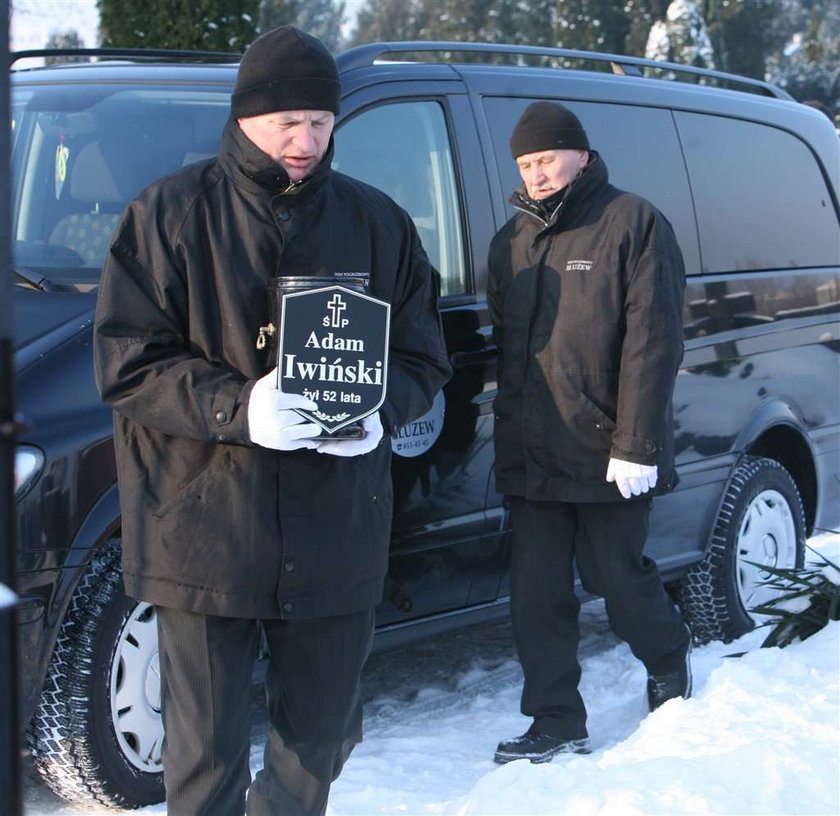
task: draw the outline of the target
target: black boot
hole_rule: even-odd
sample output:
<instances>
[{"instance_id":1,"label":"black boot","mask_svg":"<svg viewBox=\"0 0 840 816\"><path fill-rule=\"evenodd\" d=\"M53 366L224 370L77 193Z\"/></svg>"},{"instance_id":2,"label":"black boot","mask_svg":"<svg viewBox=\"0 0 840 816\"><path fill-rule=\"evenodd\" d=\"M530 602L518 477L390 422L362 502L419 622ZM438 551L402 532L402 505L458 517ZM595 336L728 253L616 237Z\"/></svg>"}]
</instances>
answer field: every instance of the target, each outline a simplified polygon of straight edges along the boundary
<instances>
[{"instance_id":1,"label":"black boot","mask_svg":"<svg viewBox=\"0 0 840 816\"><path fill-rule=\"evenodd\" d=\"M537 731L532 727L524 734L518 737L500 742L497 747L494 757L495 762L502 764L519 759L528 759L534 764L547 762L560 753L566 753L587 754L591 752L588 737L572 738L555 737Z\"/></svg>"},{"instance_id":2,"label":"black boot","mask_svg":"<svg viewBox=\"0 0 840 816\"><path fill-rule=\"evenodd\" d=\"M692 686L692 678L690 661L691 645L690 640L689 642L684 659L679 668L671 672L647 675L647 691L649 710L652 712L669 700L679 697L686 699L691 696Z\"/></svg>"}]
</instances>

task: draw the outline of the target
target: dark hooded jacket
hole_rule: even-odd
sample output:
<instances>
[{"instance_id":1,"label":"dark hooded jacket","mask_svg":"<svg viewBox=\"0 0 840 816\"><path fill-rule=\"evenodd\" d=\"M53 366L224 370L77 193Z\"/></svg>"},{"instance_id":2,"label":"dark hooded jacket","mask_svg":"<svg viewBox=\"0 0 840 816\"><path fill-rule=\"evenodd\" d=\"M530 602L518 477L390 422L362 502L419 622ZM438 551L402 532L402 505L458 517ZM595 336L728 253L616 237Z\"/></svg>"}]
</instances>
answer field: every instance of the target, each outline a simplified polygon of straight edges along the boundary
<instances>
[{"instance_id":1,"label":"dark hooded jacket","mask_svg":"<svg viewBox=\"0 0 840 816\"><path fill-rule=\"evenodd\" d=\"M375 605L380 599L387 566L392 506L389 431L423 414L450 374L437 308L434 275L410 217L382 192L330 169L332 146L312 177L297 185L229 120L217 158L188 167L151 185L126 208L102 272L95 328L95 370L102 398L115 409L115 440L122 511L123 569L126 591L132 597L166 606L231 617L301 617L345 614ZM387 435L373 453L341 458L310 451L279 452L253 445L248 432L247 405L253 384L269 370L269 350L258 351L254 342L269 316L267 286L273 275L332 275L346 272L370 274L370 294L391 304L388 387L381 414Z\"/></svg>"},{"instance_id":2,"label":"dark hooded jacket","mask_svg":"<svg viewBox=\"0 0 840 816\"><path fill-rule=\"evenodd\" d=\"M593 151L584 172L569 184L550 213L520 190L510 200L520 211L494 236L489 255L488 301L499 353L498 395L495 402L496 480L498 492L538 500L584 502L622 500L615 484L604 481L610 457L659 467L657 493L668 492L675 484L672 401L675 378L683 353L682 304L685 268L670 222L647 201L611 186L604 161Z\"/></svg>"}]
</instances>

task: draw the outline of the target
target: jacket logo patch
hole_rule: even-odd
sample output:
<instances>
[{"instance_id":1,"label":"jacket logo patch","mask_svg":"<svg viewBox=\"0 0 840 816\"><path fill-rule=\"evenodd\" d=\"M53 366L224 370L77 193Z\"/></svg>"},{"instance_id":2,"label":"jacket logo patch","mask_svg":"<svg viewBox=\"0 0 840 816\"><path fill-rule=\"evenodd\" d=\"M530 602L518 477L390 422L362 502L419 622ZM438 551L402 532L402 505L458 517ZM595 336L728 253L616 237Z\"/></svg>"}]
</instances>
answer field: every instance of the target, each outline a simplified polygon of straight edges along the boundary
<instances>
[{"instance_id":1,"label":"jacket logo patch","mask_svg":"<svg viewBox=\"0 0 840 816\"><path fill-rule=\"evenodd\" d=\"M591 260L571 260L566 262L566 272L579 271L587 272L591 270L593 263Z\"/></svg>"}]
</instances>

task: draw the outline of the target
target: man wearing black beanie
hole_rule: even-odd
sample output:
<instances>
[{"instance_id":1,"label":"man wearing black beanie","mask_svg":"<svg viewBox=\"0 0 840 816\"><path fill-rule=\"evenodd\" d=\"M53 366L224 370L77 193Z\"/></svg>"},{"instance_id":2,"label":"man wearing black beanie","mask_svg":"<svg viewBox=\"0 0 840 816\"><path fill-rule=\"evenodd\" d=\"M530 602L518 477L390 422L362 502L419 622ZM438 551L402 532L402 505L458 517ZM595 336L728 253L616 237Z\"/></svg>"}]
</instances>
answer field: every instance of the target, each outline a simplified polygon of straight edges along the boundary
<instances>
[{"instance_id":1,"label":"man wearing black beanie","mask_svg":"<svg viewBox=\"0 0 840 816\"><path fill-rule=\"evenodd\" d=\"M426 412L451 372L441 330L433 272L409 215L383 193L331 169L333 128L341 91L336 62L318 39L285 25L256 39L242 59L218 156L155 182L128 206L113 239L101 278L95 327L95 371L102 399L113 407L121 502L123 574L127 595L151 604L158 622L164 744L162 756L168 811L173 816L306 816L325 813L330 786L361 735L360 672L372 644L374 609L381 599L388 560L392 501L389 435ZM387 389L381 408L362 419L363 439L316 439L322 430L294 410L319 408L311 399L279 392L270 350L255 342L269 320L269 287L278 277L304 276L332 282L362 276L369 294L391 305ZM267 647L266 695L269 721L263 768L251 783L249 765L252 670L262 643Z\"/></svg>"},{"instance_id":2,"label":"man wearing black beanie","mask_svg":"<svg viewBox=\"0 0 840 816\"><path fill-rule=\"evenodd\" d=\"M643 554L652 497L675 487L671 396L682 353L682 302L685 268L670 222L649 202L609 185L606 164L590 143L578 116L560 103L541 101L529 105L516 124L509 143L523 182L510 201L519 212L493 238L489 259L488 302L499 352L498 393L495 403L496 487L507 498L513 531L511 609L515 641L525 677L520 709L533 723L523 735L499 743L494 759L500 763L521 759L544 763L560 753L589 752L585 706L578 689L578 602L574 589L574 562L586 591L604 597L610 625L648 669L647 701L651 711L671 698L691 695L690 634L662 585L655 563Z\"/></svg>"}]
</instances>

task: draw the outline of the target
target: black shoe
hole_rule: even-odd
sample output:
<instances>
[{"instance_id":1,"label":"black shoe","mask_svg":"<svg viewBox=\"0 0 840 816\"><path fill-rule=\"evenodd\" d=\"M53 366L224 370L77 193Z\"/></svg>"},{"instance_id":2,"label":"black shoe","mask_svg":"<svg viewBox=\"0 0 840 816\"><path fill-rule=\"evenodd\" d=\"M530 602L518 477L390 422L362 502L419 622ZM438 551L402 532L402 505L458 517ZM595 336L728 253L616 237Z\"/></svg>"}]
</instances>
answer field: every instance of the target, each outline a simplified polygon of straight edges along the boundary
<instances>
[{"instance_id":1,"label":"black shoe","mask_svg":"<svg viewBox=\"0 0 840 816\"><path fill-rule=\"evenodd\" d=\"M648 675L647 682L647 691L649 710L653 712L667 701L679 697L687 699L691 696L692 686L692 678L690 661L691 645L690 640L687 649L682 665L675 671L653 675Z\"/></svg>"},{"instance_id":2,"label":"black shoe","mask_svg":"<svg viewBox=\"0 0 840 816\"><path fill-rule=\"evenodd\" d=\"M500 742L494 756L494 761L501 764L520 759L528 759L534 764L548 762L558 754L565 753L586 754L591 753L588 737L570 739L551 736L537 731L531 728L524 734L518 737Z\"/></svg>"}]
</instances>

